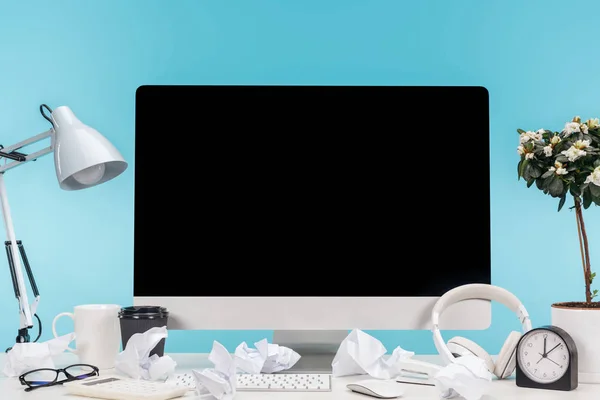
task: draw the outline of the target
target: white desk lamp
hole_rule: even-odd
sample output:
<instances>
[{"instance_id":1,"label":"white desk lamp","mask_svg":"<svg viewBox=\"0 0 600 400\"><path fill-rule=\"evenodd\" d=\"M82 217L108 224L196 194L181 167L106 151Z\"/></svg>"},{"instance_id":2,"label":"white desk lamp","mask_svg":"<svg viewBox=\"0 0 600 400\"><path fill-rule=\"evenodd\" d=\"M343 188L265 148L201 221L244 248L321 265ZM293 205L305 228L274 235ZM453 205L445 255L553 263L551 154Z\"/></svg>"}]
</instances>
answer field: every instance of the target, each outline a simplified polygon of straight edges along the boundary
<instances>
[{"instance_id":1,"label":"white desk lamp","mask_svg":"<svg viewBox=\"0 0 600 400\"><path fill-rule=\"evenodd\" d=\"M65 190L78 190L92 187L110 180L116 177L126 170L127 163L117 149L97 131L79 121L69 107L61 106L53 111L46 105L40 105L40 112L52 125L51 129L14 145L6 147L0 146L0 200L7 236L6 248L15 294L19 304L20 314L20 327L16 342L21 343L30 341L28 330L33 327L33 316L37 316L36 312L40 297L38 290L22 246L16 239L4 181L4 174L9 170L53 152L57 178L60 187ZM31 154L25 154L20 151L22 148L50 137L50 146ZM19 253L23 259L35 299L31 305L29 304ZM45 109L51 114L46 116ZM41 323L38 318L41 334Z\"/></svg>"}]
</instances>

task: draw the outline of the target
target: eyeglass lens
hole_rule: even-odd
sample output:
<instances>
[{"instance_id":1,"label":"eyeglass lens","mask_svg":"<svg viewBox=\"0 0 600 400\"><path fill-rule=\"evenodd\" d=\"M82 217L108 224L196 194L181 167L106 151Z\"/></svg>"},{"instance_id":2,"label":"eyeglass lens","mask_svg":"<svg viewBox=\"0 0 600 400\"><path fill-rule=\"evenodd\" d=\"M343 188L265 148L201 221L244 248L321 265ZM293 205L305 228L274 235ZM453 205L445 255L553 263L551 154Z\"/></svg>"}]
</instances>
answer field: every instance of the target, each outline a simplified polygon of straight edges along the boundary
<instances>
[{"instance_id":1,"label":"eyeglass lens","mask_svg":"<svg viewBox=\"0 0 600 400\"><path fill-rule=\"evenodd\" d=\"M33 387L47 385L59 381L70 379L83 379L97 375L93 367L86 365L74 365L66 368L65 371L68 375L63 378L59 376L59 372L51 369L42 369L37 371L33 371L25 376L24 379L27 384Z\"/></svg>"}]
</instances>

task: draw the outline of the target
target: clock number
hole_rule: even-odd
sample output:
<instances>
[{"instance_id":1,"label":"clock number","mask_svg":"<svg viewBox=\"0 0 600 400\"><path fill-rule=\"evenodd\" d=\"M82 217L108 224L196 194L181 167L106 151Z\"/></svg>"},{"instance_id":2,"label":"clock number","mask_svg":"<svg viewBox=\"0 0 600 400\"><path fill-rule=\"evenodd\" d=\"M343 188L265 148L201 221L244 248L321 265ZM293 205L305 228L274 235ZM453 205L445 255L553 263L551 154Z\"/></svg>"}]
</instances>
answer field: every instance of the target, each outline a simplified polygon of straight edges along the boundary
<instances>
[{"instance_id":1,"label":"clock number","mask_svg":"<svg viewBox=\"0 0 600 400\"><path fill-rule=\"evenodd\" d=\"M563 360L566 360L566 355L563 355Z\"/></svg>"},{"instance_id":2,"label":"clock number","mask_svg":"<svg viewBox=\"0 0 600 400\"><path fill-rule=\"evenodd\" d=\"M556 371L553 371L553 376L556 376Z\"/></svg>"},{"instance_id":3,"label":"clock number","mask_svg":"<svg viewBox=\"0 0 600 400\"><path fill-rule=\"evenodd\" d=\"M527 362L527 367L531 366L530 365L530 362Z\"/></svg>"},{"instance_id":4,"label":"clock number","mask_svg":"<svg viewBox=\"0 0 600 400\"><path fill-rule=\"evenodd\" d=\"M528 343L528 347L532 347L532 343Z\"/></svg>"},{"instance_id":5,"label":"clock number","mask_svg":"<svg viewBox=\"0 0 600 400\"><path fill-rule=\"evenodd\" d=\"M560 347L560 351L561 350L564 348L562 344Z\"/></svg>"},{"instance_id":6,"label":"clock number","mask_svg":"<svg viewBox=\"0 0 600 400\"><path fill-rule=\"evenodd\" d=\"M560 365L560 368L563 369L563 365Z\"/></svg>"},{"instance_id":7,"label":"clock number","mask_svg":"<svg viewBox=\"0 0 600 400\"><path fill-rule=\"evenodd\" d=\"M545 373L543 373L543 377L546 377L548 375Z\"/></svg>"},{"instance_id":8,"label":"clock number","mask_svg":"<svg viewBox=\"0 0 600 400\"><path fill-rule=\"evenodd\" d=\"M534 369L534 373L538 372L537 371L537 369Z\"/></svg>"},{"instance_id":9,"label":"clock number","mask_svg":"<svg viewBox=\"0 0 600 400\"><path fill-rule=\"evenodd\" d=\"M544 333L543 338L546 339L548 335L546 333L545 335Z\"/></svg>"},{"instance_id":10,"label":"clock number","mask_svg":"<svg viewBox=\"0 0 600 400\"><path fill-rule=\"evenodd\" d=\"M525 350L524 355L527 356L528 354L527 350L526 352Z\"/></svg>"}]
</instances>

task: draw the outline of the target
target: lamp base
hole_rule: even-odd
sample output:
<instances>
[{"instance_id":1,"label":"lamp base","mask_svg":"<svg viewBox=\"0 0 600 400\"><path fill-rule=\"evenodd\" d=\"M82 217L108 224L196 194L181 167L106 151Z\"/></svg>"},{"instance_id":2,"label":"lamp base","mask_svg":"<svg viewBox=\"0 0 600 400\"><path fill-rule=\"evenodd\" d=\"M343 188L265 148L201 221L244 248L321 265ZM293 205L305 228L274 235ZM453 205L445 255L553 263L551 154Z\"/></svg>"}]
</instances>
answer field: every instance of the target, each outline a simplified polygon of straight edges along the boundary
<instances>
[{"instance_id":1,"label":"lamp base","mask_svg":"<svg viewBox=\"0 0 600 400\"><path fill-rule=\"evenodd\" d=\"M31 340L28 328L21 328L23 329L19 329L18 334L16 338L16 343L29 343ZM7 353L12 350L12 347L8 347L5 352Z\"/></svg>"}]
</instances>

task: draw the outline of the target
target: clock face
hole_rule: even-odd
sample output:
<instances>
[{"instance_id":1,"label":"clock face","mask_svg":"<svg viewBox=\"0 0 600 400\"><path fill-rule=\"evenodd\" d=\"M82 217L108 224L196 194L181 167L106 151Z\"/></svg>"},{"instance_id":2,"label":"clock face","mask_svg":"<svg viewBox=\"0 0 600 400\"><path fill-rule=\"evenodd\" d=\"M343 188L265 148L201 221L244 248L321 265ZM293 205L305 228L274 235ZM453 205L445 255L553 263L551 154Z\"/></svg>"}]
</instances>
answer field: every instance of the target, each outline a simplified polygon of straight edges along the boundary
<instances>
[{"instance_id":1,"label":"clock face","mask_svg":"<svg viewBox=\"0 0 600 400\"><path fill-rule=\"evenodd\" d=\"M561 337L552 331L544 329L538 329L529 332L524 335L517 350L517 355L521 369L526 376L533 381L541 384L554 382L561 378L566 372L570 361L570 355L567 345Z\"/></svg>"}]
</instances>

